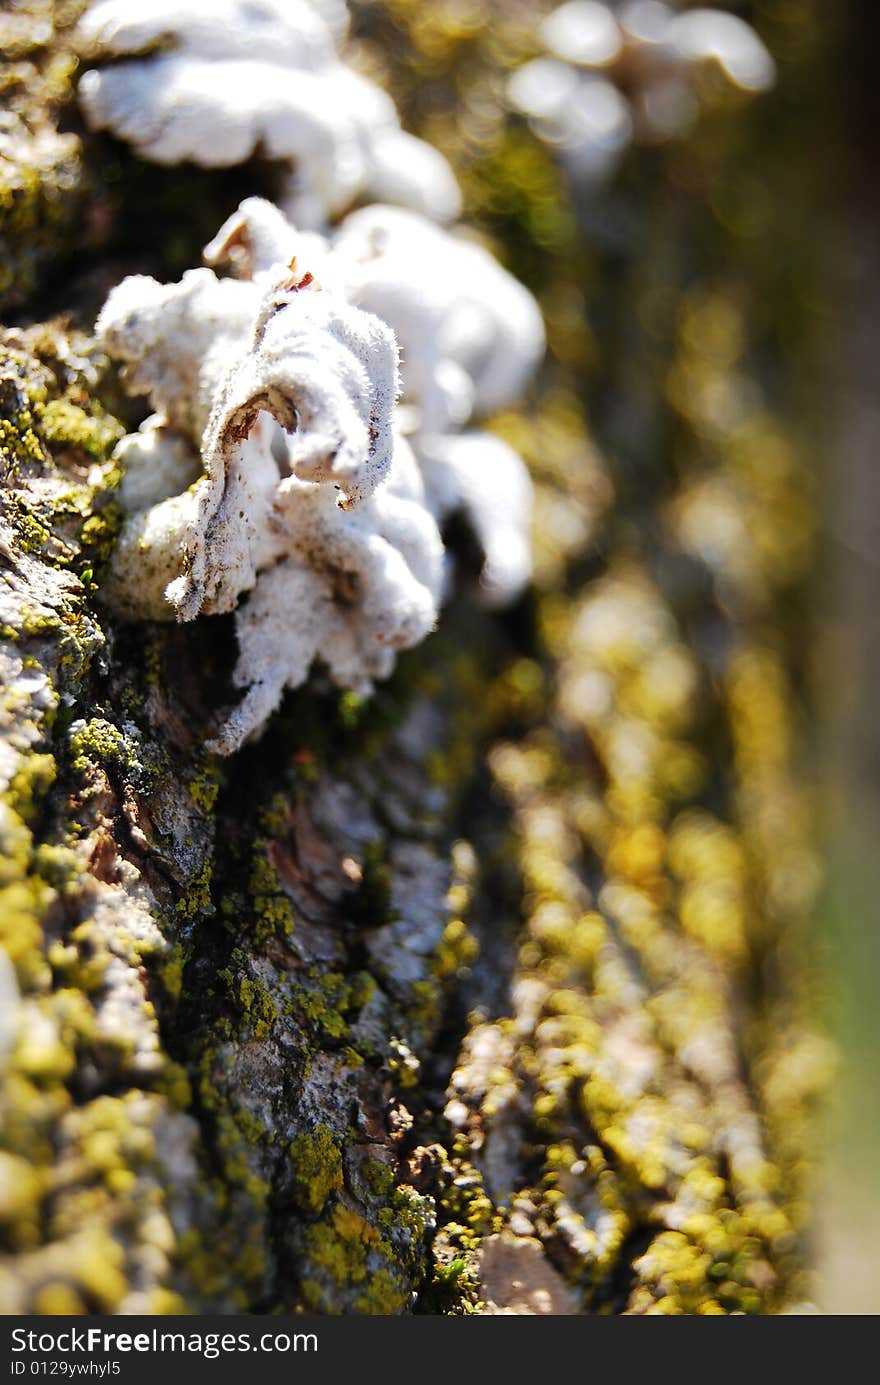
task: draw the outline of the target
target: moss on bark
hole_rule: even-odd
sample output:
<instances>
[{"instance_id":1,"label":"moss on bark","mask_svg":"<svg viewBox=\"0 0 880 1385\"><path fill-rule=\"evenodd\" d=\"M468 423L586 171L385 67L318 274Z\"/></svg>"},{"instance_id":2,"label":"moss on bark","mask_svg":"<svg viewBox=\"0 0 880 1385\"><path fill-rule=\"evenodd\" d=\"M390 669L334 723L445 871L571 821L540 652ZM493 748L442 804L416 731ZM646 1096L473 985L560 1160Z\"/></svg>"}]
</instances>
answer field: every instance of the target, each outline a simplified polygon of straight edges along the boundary
<instances>
[{"instance_id":1,"label":"moss on bark","mask_svg":"<svg viewBox=\"0 0 880 1385\"><path fill-rule=\"evenodd\" d=\"M803 928L815 875L803 770L797 632L814 526L807 451L790 424L792 401L770 387L784 348L804 327L798 285L766 294L770 245L792 229L766 188L801 169L789 143L814 54L790 42L775 114L713 118L685 148L634 158L611 205L613 224L642 227L636 239L587 248L560 174L526 130L505 120L498 99L506 70L530 51L516 6L463 27L456 7L389 0L366 11L361 57L394 79L413 124L442 144L462 169L471 211L543 298L552 350L535 407L492 423L530 459L538 488L535 594L503 619L477 614L464 594L369 703L313 683L287 701L263 742L222 763L202 748L213 713L231 700L231 622L207 618L190 629L116 626L101 606L101 571L115 537L113 441L134 420L86 334L61 321L5 334L0 362L2 491L2 942L11 967L1 972L0 1307L15 1313L317 1310L324 1313L524 1311L775 1313L805 1293L804 1155L809 1108L827 1073L827 1051L804 1017ZM84 153L126 268L179 270L180 237L143 253L131 208L110 189L125 169L175 204L189 172L141 169L109 143L85 139ZM26 310L67 226L87 235L78 170L61 188L52 237L13 206L12 302ZM34 6L22 8L22 61L63 50L62 38L37 40ZM70 99L69 70L52 92L33 88L41 120ZM71 312L92 301L96 280L84 271L61 294ZM226 211L233 178L204 174L205 205ZM772 39L812 10L766 4ZM56 196L31 144L36 207ZM515 1261L532 1297L516 1301L504 1276ZM757 205L769 219L744 232L741 213ZM202 232L181 227L187 258ZM472 137L477 96L484 138Z\"/></svg>"}]
</instances>

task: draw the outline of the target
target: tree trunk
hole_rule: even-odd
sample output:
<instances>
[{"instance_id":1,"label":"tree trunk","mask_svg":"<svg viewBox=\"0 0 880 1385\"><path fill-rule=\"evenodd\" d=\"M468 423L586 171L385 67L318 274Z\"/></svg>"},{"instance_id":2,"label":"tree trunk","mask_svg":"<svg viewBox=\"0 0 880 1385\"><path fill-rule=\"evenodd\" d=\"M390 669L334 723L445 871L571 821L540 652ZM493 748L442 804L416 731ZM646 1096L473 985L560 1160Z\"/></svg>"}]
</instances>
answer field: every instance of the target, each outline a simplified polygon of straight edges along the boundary
<instances>
[{"instance_id":1,"label":"tree trunk","mask_svg":"<svg viewBox=\"0 0 880 1385\"><path fill-rule=\"evenodd\" d=\"M233 700L234 633L229 618L205 617L190 627L119 624L102 602L101 576L119 524L112 447L139 419L88 333L105 290L129 270L179 272L265 170L216 174L150 167L79 127L67 57L75 6L30 0L18 10L9 79L22 126L6 157L10 327L2 339L2 643L0 951L0 1310L7 1312L782 1312L806 1296L804 1188L809 1108L827 1073L826 1051L804 1015L803 927L816 879L801 759L803 591L813 550L809 447L791 425L816 273L803 223L811 179L802 126L817 50L810 0L762 7L769 38L783 58L779 92L754 111L714 113L681 148L634 155L602 215L603 239L577 232L587 213L528 131L500 117L474 148L467 114L528 48L515 6L462 33L452 6L438 5L428 45L416 0L388 0L362 13L363 60L386 66L412 128L430 128L462 171L471 212L542 298L552 345L539 400L495 423L531 460L538 490L535 593L504 618L479 612L462 588L434 634L367 703L320 684L289 697L261 742L223 761L202 746L216 711Z\"/></svg>"}]
</instances>

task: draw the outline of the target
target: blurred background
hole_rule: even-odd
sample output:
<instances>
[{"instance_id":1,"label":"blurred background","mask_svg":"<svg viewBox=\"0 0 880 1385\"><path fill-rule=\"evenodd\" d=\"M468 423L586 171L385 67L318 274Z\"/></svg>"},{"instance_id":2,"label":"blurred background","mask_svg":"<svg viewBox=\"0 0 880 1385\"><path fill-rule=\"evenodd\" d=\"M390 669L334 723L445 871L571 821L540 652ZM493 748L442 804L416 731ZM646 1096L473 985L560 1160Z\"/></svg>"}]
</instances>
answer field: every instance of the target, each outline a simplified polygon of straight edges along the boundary
<instances>
[{"instance_id":1,"label":"blurred background","mask_svg":"<svg viewBox=\"0 0 880 1385\"><path fill-rule=\"evenodd\" d=\"M677 908L680 926L723 959L739 986L746 1063L818 1263L821 1279L804 1292L829 1313L880 1311L877 1074L880 1032L877 1008L880 778L878 576L878 218L874 147L880 111L867 38L872 7L807 0L758 0L699 11L669 58L671 11L654 4L551 5L385 0L354 5L360 62L394 88L406 123L444 148L464 180L468 215L539 297L550 328L550 360L528 417L495 422L528 456L538 481L538 600L546 649L562 663L562 720L586 728L607 776L591 830L606 878L647 884Z\"/></svg>"},{"instance_id":2,"label":"blurred background","mask_svg":"<svg viewBox=\"0 0 880 1385\"><path fill-rule=\"evenodd\" d=\"M465 221L538 298L548 327L548 359L526 402L488 422L527 459L536 487L534 592L502 624L507 661L487 700L496 738L488 758L495 797L517 833L516 887L497 909L523 924L508 995L485 1007L462 1042L460 1109L486 1053L505 1071L511 1018L533 1100L529 1175L545 1200L527 1212L597 1311L880 1313L880 1132L878 1128L880 821L880 493L875 455L880 428L880 196L875 157L880 101L870 42L870 0L726 0L715 7L631 0L351 0L352 31L345 58L394 94L404 126L443 150L463 185ZM272 191L272 169L190 170L179 180L103 135L86 138L76 167L75 57L43 61L31 34L3 91L10 105L40 102L36 73L64 114L51 168L89 193L77 223L76 264L47 268L37 232L18 237L22 259L2 278L14 314L39 281L32 321L75 306L89 325L109 286L132 269L171 279L198 261L201 248L244 194ZM560 1208L572 1206L593 1238L584 1251ZM82 3L46 3L58 23L72 25ZM529 1015L532 982L547 989L541 1016ZM444 1229L449 1261L459 1264L456 1234ZM59 231L49 196L37 213Z\"/></svg>"},{"instance_id":3,"label":"blurred background","mask_svg":"<svg viewBox=\"0 0 880 1385\"><path fill-rule=\"evenodd\" d=\"M865 40L874 16L871 6L856 0L829 31L837 76L821 103L838 160L822 201L831 209L832 227L825 249L831 325L825 357L830 401L821 463L823 560L816 585L813 664L822 800L819 828L828 857L827 885L817 912L816 930L830 981L831 999L826 1014L840 1053L823 1145L824 1175L819 1192L823 1258L822 1302L833 1312L880 1312L876 1249L880 1224L877 1174L880 1137L876 1088L880 1026L872 981L878 972L878 867L874 843L879 822L880 766L876 689L880 660L880 626L877 613L878 553L877 433L880 374L874 341L880 312L878 281L878 212L875 141L880 107Z\"/></svg>"}]
</instances>

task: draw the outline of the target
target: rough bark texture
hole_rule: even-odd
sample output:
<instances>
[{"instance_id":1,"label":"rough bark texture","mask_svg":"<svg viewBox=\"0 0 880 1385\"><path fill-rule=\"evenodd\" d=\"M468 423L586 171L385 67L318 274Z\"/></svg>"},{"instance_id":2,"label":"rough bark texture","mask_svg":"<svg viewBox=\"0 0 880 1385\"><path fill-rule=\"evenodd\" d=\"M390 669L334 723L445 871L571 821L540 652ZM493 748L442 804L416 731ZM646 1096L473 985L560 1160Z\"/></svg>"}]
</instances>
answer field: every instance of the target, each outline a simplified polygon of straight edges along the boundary
<instances>
[{"instance_id":1,"label":"rough bark texture","mask_svg":"<svg viewBox=\"0 0 880 1385\"><path fill-rule=\"evenodd\" d=\"M21 136L1 204L14 249L5 303L20 316L1 342L3 780L0 951L0 1309L7 1312L175 1311L767 1313L803 1298L807 1111L827 1072L827 1053L804 1018L803 924L817 879L800 758L801 593L813 552L808 450L792 431L800 350L815 312L815 268L809 260L803 118L818 42L812 4L766 1L758 15L783 68L779 94L754 111L717 110L673 153L637 153L604 206L579 206L531 134L503 117L496 98L506 70L531 49L514 6L463 25L454 5L395 0L363 8L360 59L392 82L410 126L440 142L462 171L471 210L545 306L552 352L534 405L494 422L533 462L538 491L536 593L503 620L476 613L465 586L434 635L368 704L313 684L287 703L263 742L224 763L201 748L214 714L232 699L233 631L225 618L182 629L116 626L101 606L101 570L115 538L113 443L137 419L87 333L104 290L129 269L177 273L244 193L270 185L271 169L210 176L139 166L126 151L79 129L65 52L72 7L31 0L15 10ZM35 154L57 111L68 130L57 158ZM21 70L55 74L51 93ZM451 534L467 574L468 536Z\"/></svg>"}]
</instances>

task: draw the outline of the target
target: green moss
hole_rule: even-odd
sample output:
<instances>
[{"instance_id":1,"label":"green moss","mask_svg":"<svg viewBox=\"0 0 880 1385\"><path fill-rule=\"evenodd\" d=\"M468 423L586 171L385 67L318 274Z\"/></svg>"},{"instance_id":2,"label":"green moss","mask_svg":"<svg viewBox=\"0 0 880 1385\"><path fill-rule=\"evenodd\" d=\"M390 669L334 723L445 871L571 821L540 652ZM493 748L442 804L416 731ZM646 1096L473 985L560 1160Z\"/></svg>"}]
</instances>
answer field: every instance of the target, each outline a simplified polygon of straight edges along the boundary
<instances>
[{"instance_id":1,"label":"green moss","mask_svg":"<svg viewBox=\"0 0 880 1385\"><path fill-rule=\"evenodd\" d=\"M438 979L443 980L456 976L473 965L479 955L480 943L461 918L453 918L447 924L433 961L433 968Z\"/></svg>"},{"instance_id":2,"label":"green moss","mask_svg":"<svg viewBox=\"0 0 880 1385\"><path fill-rule=\"evenodd\" d=\"M344 977L335 973L330 973L324 977L320 977L317 989L305 988L297 995L295 1002L296 1007L309 1023L318 1027L327 1038L338 1040L348 1037L349 1025L340 1009L334 1004L335 1000L347 1001L348 994Z\"/></svg>"},{"instance_id":3,"label":"green moss","mask_svg":"<svg viewBox=\"0 0 880 1385\"><path fill-rule=\"evenodd\" d=\"M33 328L0 343L0 461L8 481L8 512L16 530L18 543L25 553L41 556L57 567L83 573L88 580L110 558L122 514L114 495L120 471L106 459L124 428L92 395L100 372L94 348L82 335L70 332L59 323L47 328Z\"/></svg>"},{"instance_id":4,"label":"green moss","mask_svg":"<svg viewBox=\"0 0 880 1385\"><path fill-rule=\"evenodd\" d=\"M45 635L56 635L63 629L62 622L54 612L31 610L25 610L22 615L21 626L21 632L24 636L38 638Z\"/></svg>"},{"instance_id":5,"label":"green moss","mask_svg":"<svg viewBox=\"0 0 880 1385\"><path fill-rule=\"evenodd\" d=\"M211 1236L196 1235L182 1238L180 1248L188 1272L201 1293L209 1296L233 1294L235 1303L244 1310L264 1283L267 1264L266 1216L271 1194L270 1184L253 1170L252 1159L254 1148L265 1144L272 1136L242 1105L228 1103L226 1091L216 1080L215 1064L224 1062L209 1042L205 1044L198 1060L198 1101L209 1119L213 1161L223 1172L213 1191L218 1217Z\"/></svg>"},{"instance_id":6,"label":"green moss","mask_svg":"<svg viewBox=\"0 0 880 1385\"><path fill-rule=\"evenodd\" d=\"M260 1040L267 1038L278 1017L279 1012L276 1003L265 987L248 978L239 978L235 987L239 1004L243 1012L248 1018L252 1027L254 1038Z\"/></svg>"},{"instance_id":7,"label":"green moss","mask_svg":"<svg viewBox=\"0 0 880 1385\"><path fill-rule=\"evenodd\" d=\"M215 805L222 781L223 775L219 764L215 761L208 764L189 781L188 788L189 795L193 802L206 816L210 815Z\"/></svg>"},{"instance_id":8,"label":"green moss","mask_svg":"<svg viewBox=\"0 0 880 1385\"><path fill-rule=\"evenodd\" d=\"M50 400L35 411L42 436L51 448L74 447L99 461L103 461L124 433L121 424L95 406L91 409L86 409L66 398ZM113 479L105 478L105 487L119 481L118 475Z\"/></svg>"},{"instance_id":9,"label":"green moss","mask_svg":"<svg viewBox=\"0 0 880 1385\"><path fill-rule=\"evenodd\" d=\"M384 1201L389 1200L395 1186L394 1173L387 1163L373 1157L364 1161L361 1171L365 1181L375 1196Z\"/></svg>"},{"instance_id":10,"label":"green moss","mask_svg":"<svg viewBox=\"0 0 880 1385\"><path fill-rule=\"evenodd\" d=\"M389 1199L389 1205L380 1210L377 1217L377 1224L384 1234L396 1238L408 1247L418 1246L434 1223L434 1206L432 1200L424 1196L407 1183L395 1187Z\"/></svg>"},{"instance_id":11,"label":"green moss","mask_svg":"<svg viewBox=\"0 0 880 1385\"><path fill-rule=\"evenodd\" d=\"M89 612L84 587L68 577L45 584L54 605L22 610L16 622L23 667L48 676L48 697L4 697L4 716L31 749L23 753L0 808L0 945L15 967L23 1019L4 1061L5 1102L0 1113L0 1157L24 1162L31 1174L16 1173L16 1184L27 1193L0 1234L4 1250L18 1253L1 1268L4 1302L10 1290L31 1311L116 1312L130 1291L135 1263L151 1262L156 1303L180 1302L160 1284L171 1271L167 1256L173 1242L153 1132L173 1102L185 1107L189 1100L185 1074L150 1044L157 1023L151 999L125 992L133 1023L128 1026L106 1006L108 969L125 965L139 981L165 959L165 943L141 919L130 933L123 916L95 909L101 889L89 876L87 849L80 855L70 844L77 832L88 838L97 826L82 781L97 767L145 781L137 739L101 716L77 719L80 707L97 705L89 674L93 655L107 650L101 630ZM120 428L90 397L100 373L83 338L54 323L0 341L0 396L4 415L1 441L8 510L20 551L45 565L71 573L92 545L104 543L109 515L100 508L114 471L99 464ZM80 1072L101 1073L100 1084L120 1089L119 1095L94 1097L95 1081L76 1086ZM126 1091L141 1042L146 1045L130 1089ZM100 529L89 521L100 511Z\"/></svg>"},{"instance_id":12,"label":"green moss","mask_svg":"<svg viewBox=\"0 0 880 1385\"><path fill-rule=\"evenodd\" d=\"M46 452L35 430L35 419L25 390L14 379L0 380L0 403L3 415L0 419L0 461L6 474L12 478L22 471L31 468L43 469L46 459Z\"/></svg>"},{"instance_id":13,"label":"green moss","mask_svg":"<svg viewBox=\"0 0 880 1385\"><path fill-rule=\"evenodd\" d=\"M421 1311L439 1315L456 1315L464 1311L470 1299L476 1296L477 1285L470 1272L468 1260L463 1256L454 1256L445 1261L435 1263L432 1280L424 1294L420 1305Z\"/></svg>"},{"instance_id":14,"label":"green moss","mask_svg":"<svg viewBox=\"0 0 880 1385\"><path fill-rule=\"evenodd\" d=\"M51 538L51 531L50 526L20 502L14 516L14 521L20 545L23 552L30 554L43 554Z\"/></svg>"},{"instance_id":15,"label":"green moss","mask_svg":"<svg viewBox=\"0 0 880 1385\"><path fill-rule=\"evenodd\" d=\"M84 175L79 138L74 135L57 133L58 112L74 100L72 77L76 65L70 50L69 28L77 7L51 4L50 0L26 0L14 10L20 25L30 19L30 40L6 42L6 31L0 62L0 86L6 119L0 162L0 312L22 303L37 286L48 269L68 256L75 242L75 228L83 206Z\"/></svg>"},{"instance_id":16,"label":"green moss","mask_svg":"<svg viewBox=\"0 0 880 1385\"><path fill-rule=\"evenodd\" d=\"M302 976L302 985L290 998L289 1009L317 1028L325 1039L339 1041L348 1037L351 1020L367 1003L376 990L376 980L367 972L354 972L350 976L334 971L323 972L316 968L311 968Z\"/></svg>"},{"instance_id":17,"label":"green moss","mask_svg":"<svg viewBox=\"0 0 880 1385\"><path fill-rule=\"evenodd\" d=\"M323 1209L328 1197L342 1187L343 1180L341 1151L338 1142L327 1125L318 1125L313 1131L301 1133L290 1145L290 1155L295 1177L294 1196L304 1211L318 1215Z\"/></svg>"},{"instance_id":18,"label":"green moss","mask_svg":"<svg viewBox=\"0 0 880 1385\"><path fill-rule=\"evenodd\" d=\"M383 1268L370 1275L366 1288L355 1298L353 1306L356 1312L371 1315L393 1315L400 1314L406 1306L408 1298L407 1290L400 1277Z\"/></svg>"},{"instance_id":19,"label":"green moss","mask_svg":"<svg viewBox=\"0 0 880 1385\"><path fill-rule=\"evenodd\" d=\"M165 1063L160 1081L157 1085L158 1089L166 1098L172 1108L181 1112L191 1111L192 1105L192 1085L187 1071L179 1064L169 1060Z\"/></svg>"},{"instance_id":20,"label":"green moss","mask_svg":"<svg viewBox=\"0 0 880 1385\"><path fill-rule=\"evenodd\" d=\"M213 862L209 858L194 870L188 882L184 893L175 906L175 916L179 921L188 923L201 916L212 912L214 908L211 891L211 885L213 877Z\"/></svg>"},{"instance_id":21,"label":"green moss","mask_svg":"<svg viewBox=\"0 0 880 1385\"><path fill-rule=\"evenodd\" d=\"M179 1001L183 990L184 960L181 955L175 953L168 956L161 964L158 971L162 984L169 997L174 1001Z\"/></svg>"},{"instance_id":22,"label":"green moss","mask_svg":"<svg viewBox=\"0 0 880 1385\"><path fill-rule=\"evenodd\" d=\"M346 1008L357 1013L367 1005L376 993L378 989L378 983L369 971L360 970L349 975L347 985Z\"/></svg>"},{"instance_id":23,"label":"green moss","mask_svg":"<svg viewBox=\"0 0 880 1385\"><path fill-rule=\"evenodd\" d=\"M258 817L259 828L268 838L278 838L282 836L289 822L291 800L289 791L282 790L273 794L269 802L261 808Z\"/></svg>"},{"instance_id":24,"label":"green moss","mask_svg":"<svg viewBox=\"0 0 880 1385\"><path fill-rule=\"evenodd\" d=\"M25 878L0 887L0 941L19 978L20 983L26 990L46 984L49 973L43 954L43 929L42 924L51 895L44 883L33 878Z\"/></svg>"},{"instance_id":25,"label":"green moss","mask_svg":"<svg viewBox=\"0 0 880 1385\"><path fill-rule=\"evenodd\" d=\"M305 1239L307 1265L323 1272L319 1281L317 1275L304 1281L302 1286L305 1305L315 1311L332 1311L333 1289L346 1290L381 1276L380 1282L385 1294L372 1295L366 1286L358 1297L358 1302L369 1302L371 1306L358 1311L378 1312L400 1312L402 1287L400 1281L385 1260L393 1258L393 1250L383 1239L378 1230L353 1209L337 1204L326 1217L308 1229Z\"/></svg>"},{"instance_id":26,"label":"green moss","mask_svg":"<svg viewBox=\"0 0 880 1385\"><path fill-rule=\"evenodd\" d=\"M55 780L58 771L54 757L48 753L29 752L22 760L19 767L11 779L7 793L9 803L21 818L28 824L32 823L41 804Z\"/></svg>"},{"instance_id":27,"label":"green moss","mask_svg":"<svg viewBox=\"0 0 880 1385\"><path fill-rule=\"evenodd\" d=\"M277 869L269 858L267 841L258 838L255 844L254 856L249 885L252 911L251 931L258 946L264 946L272 937L285 938L291 936L295 927L295 918L292 904L282 885Z\"/></svg>"},{"instance_id":28,"label":"green moss","mask_svg":"<svg viewBox=\"0 0 880 1385\"><path fill-rule=\"evenodd\" d=\"M83 874L82 861L68 845L44 842L37 845L34 850L32 861L34 872L51 887L60 893L71 892L81 883Z\"/></svg>"},{"instance_id":29,"label":"green moss","mask_svg":"<svg viewBox=\"0 0 880 1385\"><path fill-rule=\"evenodd\" d=\"M93 718L83 724L79 724L72 730L69 741L72 768L76 773L85 774L95 763L120 768L129 768L137 762L123 733L117 726L103 718Z\"/></svg>"},{"instance_id":30,"label":"green moss","mask_svg":"<svg viewBox=\"0 0 880 1385\"><path fill-rule=\"evenodd\" d=\"M79 539L83 558L97 569L108 563L114 549L121 525L123 516L121 507L116 500L102 502L100 507L85 520L79 534Z\"/></svg>"},{"instance_id":31,"label":"green moss","mask_svg":"<svg viewBox=\"0 0 880 1385\"><path fill-rule=\"evenodd\" d=\"M485 1190L482 1177L467 1155L466 1146L462 1145L462 1152L455 1152L452 1162L453 1176L443 1184L438 1200L438 1213L448 1235L453 1226L457 1245L464 1249L474 1250L483 1236L501 1230L501 1220Z\"/></svg>"}]
</instances>

